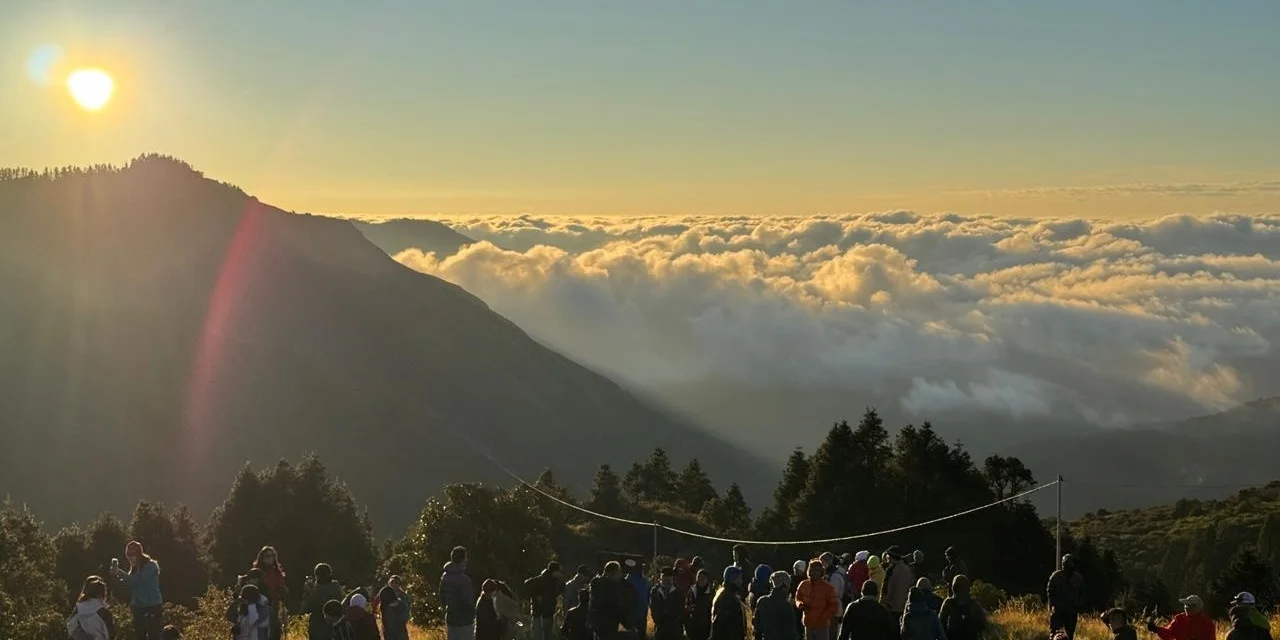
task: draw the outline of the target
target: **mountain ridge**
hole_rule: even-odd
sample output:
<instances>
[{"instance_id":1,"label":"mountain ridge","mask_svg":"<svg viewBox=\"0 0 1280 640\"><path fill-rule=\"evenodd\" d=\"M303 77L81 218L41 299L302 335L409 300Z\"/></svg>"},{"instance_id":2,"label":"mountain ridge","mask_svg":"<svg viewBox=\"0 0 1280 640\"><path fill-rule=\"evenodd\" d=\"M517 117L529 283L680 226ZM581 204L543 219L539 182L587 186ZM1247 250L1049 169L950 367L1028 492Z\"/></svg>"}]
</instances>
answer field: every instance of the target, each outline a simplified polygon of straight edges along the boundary
<instances>
[{"instance_id":1,"label":"mountain ridge","mask_svg":"<svg viewBox=\"0 0 1280 640\"><path fill-rule=\"evenodd\" d=\"M462 288L396 264L349 222L275 209L228 185L212 182L180 161L148 155L119 170L99 169L0 181L0 287L9 292L0 321L0 344L7 356L0 366L0 432L13 444L0 454L0 482L14 498L35 505L53 521L86 520L103 508L122 513L141 497L209 510L225 495L228 481L248 459L257 467L313 450L352 487L380 529L403 527L445 481L508 481L489 461L448 432L453 428L487 444L493 455L530 478L549 465L569 482L587 486L598 463L627 464L654 446L666 446L677 460L696 455L712 475L742 480L748 494L763 495L774 478L756 458L640 402L626 388L545 347ZM49 469L58 469L59 482L41 481Z\"/></svg>"}]
</instances>

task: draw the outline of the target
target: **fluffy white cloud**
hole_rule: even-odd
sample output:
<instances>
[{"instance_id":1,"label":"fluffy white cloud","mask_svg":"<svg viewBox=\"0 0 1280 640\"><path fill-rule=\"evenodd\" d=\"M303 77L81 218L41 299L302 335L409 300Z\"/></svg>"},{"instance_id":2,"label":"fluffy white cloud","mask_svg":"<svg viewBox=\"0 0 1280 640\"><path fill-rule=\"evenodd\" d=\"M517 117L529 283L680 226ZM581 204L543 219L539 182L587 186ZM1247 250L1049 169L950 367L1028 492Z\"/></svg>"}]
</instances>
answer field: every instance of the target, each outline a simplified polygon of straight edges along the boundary
<instances>
[{"instance_id":1,"label":"fluffy white cloud","mask_svg":"<svg viewBox=\"0 0 1280 640\"><path fill-rule=\"evenodd\" d=\"M1076 219L1040 220L888 212L853 216L798 218L490 218L453 221L450 226L479 242L447 258L408 249L396 258L411 267L460 284L540 339L587 364L648 387L716 379L778 388L888 389L904 410L916 414L967 407L1019 417L1075 414L1100 423L1154 417L1170 399L1209 409L1280 391L1271 344L1280 338L1280 216L1169 217L1140 223Z\"/></svg>"}]
</instances>

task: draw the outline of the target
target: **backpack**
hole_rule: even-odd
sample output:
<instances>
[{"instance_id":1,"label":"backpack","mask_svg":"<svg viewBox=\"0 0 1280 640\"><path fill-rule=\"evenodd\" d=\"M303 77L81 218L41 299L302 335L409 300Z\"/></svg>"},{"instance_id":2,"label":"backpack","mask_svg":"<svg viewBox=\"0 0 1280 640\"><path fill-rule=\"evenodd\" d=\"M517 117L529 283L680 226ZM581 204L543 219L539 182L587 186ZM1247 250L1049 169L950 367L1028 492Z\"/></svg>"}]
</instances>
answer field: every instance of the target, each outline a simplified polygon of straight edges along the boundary
<instances>
[{"instance_id":1,"label":"backpack","mask_svg":"<svg viewBox=\"0 0 1280 640\"><path fill-rule=\"evenodd\" d=\"M964 605L955 607L954 612L950 613L946 622L944 631L950 636L954 635L958 637L976 637L985 629L986 625L985 613L975 601L971 599Z\"/></svg>"},{"instance_id":2,"label":"backpack","mask_svg":"<svg viewBox=\"0 0 1280 640\"><path fill-rule=\"evenodd\" d=\"M901 637L905 640L934 640L935 630L932 616L925 614L903 616Z\"/></svg>"}]
</instances>

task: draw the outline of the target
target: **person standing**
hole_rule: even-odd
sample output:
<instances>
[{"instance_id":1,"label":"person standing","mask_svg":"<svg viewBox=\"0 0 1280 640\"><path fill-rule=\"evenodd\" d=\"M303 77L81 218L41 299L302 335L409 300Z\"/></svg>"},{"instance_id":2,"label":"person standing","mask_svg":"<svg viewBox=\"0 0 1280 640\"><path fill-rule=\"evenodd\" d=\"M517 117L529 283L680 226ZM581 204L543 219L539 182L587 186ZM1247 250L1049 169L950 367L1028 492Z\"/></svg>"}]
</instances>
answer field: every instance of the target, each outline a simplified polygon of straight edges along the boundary
<instances>
[{"instance_id":1,"label":"person standing","mask_svg":"<svg viewBox=\"0 0 1280 640\"><path fill-rule=\"evenodd\" d=\"M375 599L378 609L381 613L384 640L409 640L408 627L411 617L411 600L404 587L401 576L392 576L384 587L380 590Z\"/></svg>"},{"instance_id":2,"label":"person standing","mask_svg":"<svg viewBox=\"0 0 1280 640\"><path fill-rule=\"evenodd\" d=\"M924 591L918 588L912 587L909 591L908 604L901 620L901 640L949 640L941 624L938 613L929 606Z\"/></svg>"},{"instance_id":3,"label":"person standing","mask_svg":"<svg viewBox=\"0 0 1280 640\"><path fill-rule=\"evenodd\" d=\"M855 600L862 598L862 588L864 584L870 577L868 562L871 553L865 551L860 551L855 554L853 562L849 565L847 574L848 588Z\"/></svg>"},{"instance_id":4,"label":"person standing","mask_svg":"<svg viewBox=\"0 0 1280 640\"><path fill-rule=\"evenodd\" d=\"M1069 554L1062 558L1062 567L1051 575L1046 590L1047 599L1050 611L1050 632L1063 631L1069 640L1074 639L1079 613L1084 605L1084 592L1085 586L1082 577L1077 570L1074 558Z\"/></svg>"},{"instance_id":5,"label":"person standing","mask_svg":"<svg viewBox=\"0 0 1280 640\"><path fill-rule=\"evenodd\" d=\"M756 603L759 599L769 594L772 589L772 568L766 564L761 564L756 567L754 576L748 588L748 593L747 604L754 611Z\"/></svg>"},{"instance_id":6,"label":"person standing","mask_svg":"<svg viewBox=\"0 0 1280 640\"><path fill-rule=\"evenodd\" d=\"M711 633L711 623L714 595L709 575L705 569L697 571L694 583L686 599L685 631L689 640L708 640Z\"/></svg>"},{"instance_id":7,"label":"person standing","mask_svg":"<svg viewBox=\"0 0 1280 640\"><path fill-rule=\"evenodd\" d=\"M899 633L898 622L879 601L879 584L867 580L862 586L861 597L850 604L846 609L838 640L897 640Z\"/></svg>"},{"instance_id":8,"label":"person standing","mask_svg":"<svg viewBox=\"0 0 1280 640\"><path fill-rule=\"evenodd\" d=\"M266 597L270 608L269 612L270 618L268 623L269 633L269 640L281 640L283 632L283 623L280 617L279 613L288 594L285 569L280 562L275 548L271 546L263 546L250 568L261 570L263 577L260 587L262 595Z\"/></svg>"},{"instance_id":9,"label":"person standing","mask_svg":"<svg viewBox=\"0 0 1280 640\"><path fill-rule=\"evenodd\" d=\"M735 565L726 568L723 575L724 583L716 594L712 604L710 640L746 640L747 630L747 613L743 598L743 571Z\"/></svg>"},{"instance_id":10,"label":"person standing","mask_svg":"<svg viewBox=\"0 0 1280 640\"><path fill-rule=\"evenodd\" d=\"M146 554L141 543L137 541L130 541L126 547L125 554L129 567L127 572L120 568L118 560L112 560L111 572L113 576L128 586L131 593L130 599L136 640L160 640L163 629L163 598L160 586L160 568L157 561Z\"/></svg>"},{"instance_id":11,"label":"person standing","mask_svg":"<svg viewBox=\"0 0 1280 640\"><path fill-rule=\"evenodd\" d=\"M956 547L952 546L947 548L944 553L946 563L942 572L942 577L944 586L949 587L952 585L956 576L961 575L970 576L967 565L961 558L959 552Z\"/></svg>"},{"instance_id":12,"label":"person standing","mask_svg":"<svg viewBox=\"0 0 1280 640\"><path fill-rule=\"evenodd\" d=\"M555 640L556 629L555 616L558 609L562 583L561 568L559 562L553 560L549 562L544 570L538 575L525 580L524 586L530 598L530 612L532 620L532 640Z\"/></svg>"},{"instance_id":13,"label":"person standing","mask_svg":"<svg viewBox=\"0 0 1280 640\"><path fill-rule=\"evenodd\" d=\"M625 581L620 563L613 560L605 564L602 574L592 579L590 586L588 618L595 640L616 640L622 636L625 631L631 630L632 602L629 592L631 588Z\"/></svg>"},{"instance_id":14,"label":"person standing","mask_svg":"<svg viewBox=\"0 0 1280 640\"><path fill-rule=\"evenodd\" d=\"M627 574L626 579L634 591L634 596L632 614L628 622L628 628L634 630L640 640L645 640L649 613L649 599L651 586L643 571L641 564L634 559L628 558L625 562Z\"/></svg>"},{"instance_id":15,"label":"person standing","mask_svg":"<svg viewBox=\"0 0 1280 640\"><path fill-rule=\"evenodd\" d=\"M683 615L684 601L674 583L675 567L663 567L660 572L660 582L652 588L649 595L650 610L654 631L654 640L681 640L681 626Z\"/></svg>"},{"instance_id":16,"label":"person standing","mask_svg":"<svg viewBox=\"0 0 1280 640\"><path fill-rule=\"evenodd\" d=\"M468 560L468 553L466 547L458 546L451 551L451 559L444 566L438 592L445 611L446 640L475 640L475 627L477 616L476 605L477 601L473 581L466 571Z\"/></svg>"},{"instance_id":17,"label":"person standing","mask_svg":"<svg viewBox=\"0 0 1280 640\"><path fill-rule=\"evenodd\" d=\"M914 588L915 580L911 567L904 562L901 552L895 547L891 547L883 555L885 570L885 583L882 587L882 602L895 618L901 618L905 611L911 589Z\"/></svg>"},{"instance_id":18,"label":"person standing","mask_svg":"<svg viewBox=\"0 0 1280 640\"><path fill-rule=\"evenodd\" d=\"M575 575L564 584L563 607L566 612L580 604L579 597L583 590L588 589L591 578L591 570L587 565L583 564L576 568Z\"/></svg>"},{"instance_id":19,"label":"person standing","mask_svg":"<svg viewBox=\"0 0 1280 640\"><path fill-rule=\"evenodd\" d=\"M808 577L798 586L796 594L796 605L803 613L803 623L805 628L806 640L830 640L830 628L839 604L839 598L831 584L826 580L824 567L821 561L815 560L808 564Z\"/></svg>"},{"instance_id":20,"label":"person standing","mask_svg":"<svg viewBox=\"0 0 1280 640\"><path fill-rule=\"evenodd\" d=\"M771 588L769 593L759 598L755 604L753 623L755 640L800 640L800 632L795 623L794 613L795 607L789 594L790 574L785 571L777 571L770 576Z\"/></svg>"},{"instance_id":21,"label":"person standing","mask_svg":"<svg viewBox=\"0 0 1280 640\"><path fill-rule=\"evenodd\" d=\"M325 619L324 607L330 601L340 601L344 598L341 587L334 579L332 569L328 564L322 563L316 565L311 576L307 580L304 587L303 609L308 615L308 640L333 640L334 624Z\"/></svg>"},{"instance_id":22,"label":"person standing","mask_svg":"<svg viewBox=\"0 0 1280 640\"><path fill-rule=\"evenodd\" d=\"M820 555L827 581L832 587L836 595L837 601L836 608L829 627L829 640L835 640L838 635L844 609L846 603L844 598L847 586L847 575L833 553L827 552Z\"/></svg>"},{"instance_id":23,"label":"person standing","mask_svg":"<svg viewBox=\"0 0 1280 640\"><path fill-rule=\"evenodd\" d=\"M970 595L970 582L966 575L956 575L950 587L950 596L942 602L939 613L943 628L949 640L978 640L986 627L986 612Z\"/></svg>"}]
</instances>

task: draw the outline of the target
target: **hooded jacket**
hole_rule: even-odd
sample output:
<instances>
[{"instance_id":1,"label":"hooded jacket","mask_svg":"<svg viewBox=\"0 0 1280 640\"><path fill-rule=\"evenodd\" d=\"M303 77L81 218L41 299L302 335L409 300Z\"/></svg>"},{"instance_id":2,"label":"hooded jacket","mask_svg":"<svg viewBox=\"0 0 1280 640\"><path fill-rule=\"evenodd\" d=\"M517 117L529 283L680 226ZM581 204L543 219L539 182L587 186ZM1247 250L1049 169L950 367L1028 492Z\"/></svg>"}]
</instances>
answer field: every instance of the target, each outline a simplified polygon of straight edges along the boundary
<instances>
[{"instance_id":1,"label":"hooded jacket","mask_svg":"<svg viewBox=\"0 0 1280 640\"><path fill-rule=\"evenodd\" d=\"M880 587L880 592L882 599L885 590L886 572L882 566L881 559L875 555L867 559L868 575L867 580L874 582Z\"/></svg>"},{"instance_id":2,"label":"hooded jacket","mask_svg":"<svg viewBox=\"0 0 1280 640\"><path fill-rule=\"evenodd\" d=\"M756 567L754 577L750 585L748 592L748 603L751 608L754 609L758 600L769 594L772 590L772 584L769 578L773 572L769 565L761 564Z\"/></svg>"},{"instance_id":3,"label":"hooded jacket","mask_svg":"<svg viewBox=\"0 0 1280 640\"><path fill-rule=\"evenodd\" d=\"M753 620L753 626L756 640L799 640L800 632L795 623L794 607L786 591L782 589L775 589L768 594L759 598L756 602Z\"/></svg>"},{"instance_id":4,"label":"hooded jacket","mask_svg":"<svg viewBox=\"0 0 1280 640\"><path fill-rule=\"evenodd\" d=\"M461 564L450 561L444 567L439 589L440 599L445 609L445 622L448 627L470 627L476 620L476 595L473 581L465 572Z\"/></svg>"},{"instance_id":5,"label":"hooded jacket","mask_svg":"<svg viewBox=\"0 0 1280 640\"><path fill-rule=\"evenodd\" d=\"M67 622L67 630L69 638L87 638L91 640L111 640L114 636L114 619L106 605L103 601L95 598L76 602L75 611Z\"/></svg>"},{"instance_id":6,"label":"hooded jacket","mask_svg":"<svg viewBox=\"0 0 1280 640\"><path fill-rule=\"evenodd\" d=\"M387 585L380 590L376 599L381 613L384 635L390 638L407 638L407 627L411 617L411 601L407 593L397 591L394 587Z\"/></svg>"},{"instance_id":7,"label":"hooded jacket","mask_svg":"<svg viewBox=\"0 0 1280 640\"><path fill-rule=\"evenodd\" d=\"M829 628L836 615L840 605L839 598L833 586L824 579L815 580L807 579L798 586L796 594L796 601L798 605L803 607L803 624L808 629Z\"/></svg>"},{"instance_id":8,"label":"hooded jacket","mask_svg":"<svg viewBox=\"0 0 1280 640\"><path fill-rule=\"evenodd\" d=\"M708 585L700 588L695 582L686 598L686 607L685 630L691 640L705 640L710 634L714 593L708 577Z\"/></svg>"},{"instance_id":9,"label":"hooded jacket","mask_svg":"<svg viewBox=\"0 0 1280 640\"><path fill-rule=\"evenodd\" d=\"M941 624L939 616L928 604L923 590L913 587L909 591L908 601L901 623L901 640L949 640Z\"/></svg>"},{"instance_id":10,"label":"hooded jacket","mask_svg":"<svg viewBox=\"0 0 1280 640\"><path fill-rule=\"evenodd\" d=\"M634 629L644 629L647 624L649 609L649 598L651 585L638 568L627 574L626 579L634 591L633 608L628 623L628 627Z\"/></svg>"},{"instance_id":11,"label":"hooded jacket","mask_svg":"<svg viewBox=\"0 0 1280 640\"><path fill-rule=\"evenodd\" d=\"M682 598L686 597L694 582L695 577L689 560L684 558L678 558L674 564L675 573L673 578L673 582L680 593Z\"/></svg>"}]
</instances>

